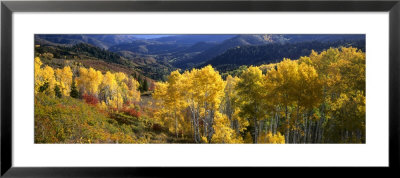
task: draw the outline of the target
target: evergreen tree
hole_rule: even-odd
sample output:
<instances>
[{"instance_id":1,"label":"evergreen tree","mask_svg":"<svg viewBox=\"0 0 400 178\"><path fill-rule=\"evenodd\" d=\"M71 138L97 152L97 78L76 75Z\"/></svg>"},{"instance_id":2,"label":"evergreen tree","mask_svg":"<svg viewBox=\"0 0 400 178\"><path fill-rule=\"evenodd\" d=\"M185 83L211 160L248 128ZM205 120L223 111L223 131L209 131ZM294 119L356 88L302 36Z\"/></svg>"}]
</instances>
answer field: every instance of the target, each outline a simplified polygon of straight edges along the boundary
<instances>
[{"instance_id":1,"label":"evergreen tree","mask_svg":"<svg viewBox=\"0 0 400 178\"><path fill-rule=\"evenodd\" d=\"M45 82L41 87L40 85L39 92L43 92L49 87L49 83L47 82Z\"/></svg>"},{"instance_id":2,"label":"evergreen tree","mask_svg":"<svg viewBox=\"0 0 400 178\"><path fill-rule=\"evenodd\" d=\"M54 89L55 95L56 96L59 98L63 97L62 96L62 94L59 86L57 84Z\"/></svg>"},{"instance_id":3,"label":"evergreen tree","mask_svg":"<svg viewBox=\"0 0 400 178\"><path fill-rule=\"evenodd\" d=\"M73 79L71 89L70 96L74 98L79 98L79 93L76 87L75 82Z\"/></svg>"},{"instance_id":4,"label":"evergreen tree","mask_svg":"<svg viewBox=\"0 0 400 178\"><path fill-rule=\"evenodd\" d=\"M148 91L149 86L147 81L145 78L143 81L143 91Z\"/></svg>"}]
</instances>

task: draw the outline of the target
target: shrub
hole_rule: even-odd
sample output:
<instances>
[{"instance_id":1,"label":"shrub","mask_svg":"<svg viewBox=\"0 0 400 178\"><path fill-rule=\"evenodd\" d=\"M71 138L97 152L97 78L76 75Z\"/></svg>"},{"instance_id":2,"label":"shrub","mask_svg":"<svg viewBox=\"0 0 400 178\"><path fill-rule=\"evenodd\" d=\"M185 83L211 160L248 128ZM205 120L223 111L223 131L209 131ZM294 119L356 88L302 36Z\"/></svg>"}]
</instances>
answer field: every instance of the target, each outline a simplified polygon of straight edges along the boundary
<instances>
[{"instance_id":1,"label":"shrub","mask_svg":"<svg viewBox=\"0 0 400 178\"><path fill-rule=\"evenodd\" d=\"M134 117L139 118L141 114L140 114L139 110L138 112L135 108L129 108L124 107L121 111L126 114Z\"/></svg>"},{"instance_id":2,"label":"shrub","mask_svg":"<svg viewBox=\"0 0 400 178\"><path fill-rule=\"evenodd\" d=\"M82 97L85 101L87 103L93 105L97 105L99 101L95 96L87 94L83 94Z\"/></svg>"},{"instance_id":3,"label":"shrub","mask_svg":"<svg viewBox=\"0 0 400 178\"><path fill-rule=\"evenodd\" d=\"M105 114L101 113L97 108L90 105L81 100L68 97L56 98L58 97L51 97L43 93L38 93L35 97L35 143L117 143L115 142L124 143L136 143L140 141L135 139L133 131L127 126L121 126L118 122L108 118Z\"/></svg>"},{"instance_id":4,"label":"shrub","mask_svg":"<svg viewBox=\"0 0 400 178\"><path fill-rule=\"evenodd\" d=\"M159 124L153 124L152 126L152 130L157 132L161 132L163 129L161 125Z\"/></svg>"}]
</instances>

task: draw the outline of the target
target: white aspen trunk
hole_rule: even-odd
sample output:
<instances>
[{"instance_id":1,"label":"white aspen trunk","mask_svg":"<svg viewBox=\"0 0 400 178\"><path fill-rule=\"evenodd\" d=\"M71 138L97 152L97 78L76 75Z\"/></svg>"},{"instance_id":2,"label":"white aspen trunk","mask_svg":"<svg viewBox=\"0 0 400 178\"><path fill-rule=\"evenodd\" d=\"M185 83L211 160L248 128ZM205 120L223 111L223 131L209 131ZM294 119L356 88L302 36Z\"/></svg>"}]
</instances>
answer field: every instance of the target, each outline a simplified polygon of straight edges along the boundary
<instances>
[{"instance_id":1,"label":"white aspen trunk","mask_svg":"<svg viewBox=\"0 0 400 178\"><path fill-rule=\"evenodd\" d=\"M190 125L191 129L190 127L191 133L191 135L194 129L192 128L194 127L193 124L193 119L190 120L191 124ZM194 137L194 133L192 136Z\"/></svg>"},{"instance_id":2,"label":"white aspen trunk","mask_svg":"<svg viewBox=\"0 0 400 178\"><path fill-rule=\"evenodd\" d=\"M318 125L316 133L316 137L315 141L316 143L320 143L319 139L320 137L320 131L322 126L321 117L318 122Z\"/></svg>"},{"instance_id":3,"label":"white aspen trunk","mask_svg":"<svg viewBox=\"0 0 400 178\"><path fill-rule=\"evenodd\" d=\"M176 109L174 112L175 124L175 128L176 138L178 138L178 131L177 130L178 126L176 114Z\"/></svg>"},{"instance_id":4,"label":"white aspen trunk","mask_svg":"<svg viewBox=\"0 0 400 178\"><path fill-rule=\"evenodd\" d=\"M309 119L309 126L307 130L308 130L308 140L307 138L308 143L311 143L312 139L311 141L311 135L312 131L311 128L312 130L312 125L313 123L311 119Z\"/></svg>"},{"instance_id":5,"label":"white aspen trunk","mask_svg":"<svg viewBox=\"0 0 400 178\"><path fill-rule=\"evenodd\" d=\"M214 133L213 125L214 119L214 110L210 110L209 118L207 128L208 126L207 131L208 132L207 135L208 133L207 137L209 142L211 143L211 140Z\"/></svg>"},{"instance_id":6,"label":"white aspen trunk","mask_svg":"<svg viewBox=\"0 0 400 178\"><path fill-rule=\"evenodd\" d=\"M257 124L257 120L258 119L254 118L254 138L253 142L256 143L258 142L258 129L257 126L258 128Z\"/></svg>"},{"instance_id":7,"label":"white aspen trunk","mask_svg":"<svg viewBox=\"0 0 400 178\"><path fill-rule=\"evenodd\" d=\"M318 120L315 124L315 128L313 134L313 143L316 143L316 139L318 136L319 122Z\"/></svg>"},{"instance_id":8,"label":"white aspen trunk","mask_svg":"<svg viewBox=\"0 0 400 178\"><path fill-rule=\"evenodd\" d=\"M200 118L199 114L197 118L196 116L196 126L197 138L196 138L199 143L201 139L200 131L200 127L199 118L200 120L199 116Z\"/></svg>"},{"instance_id":9,"label":"white aspen trunk","mask_svg":"<svg viewBox=\"0 0 400 178\"><path fill-rule=\"evenodd\" d=\"M277 130L279 123L279 116L276 112L275 126L275 129L274 134L277 134Z\"/></svg>"},{"instance_id":10,"label":"white aspen trunk","mask_svg":"<svg viewBox=\"0 0 400 178\"><path fill-rule=\"evenodd\" d=\"M264 143L267 143L267 139L269 139L267 137L268 133L267 132L263 133L265 134L264 141Z\"/></svg>"},{"instance_id":11,"label":"white aspen trunk","mask_svg":"<svg viewBox=\"0 0 400 178\"><path fill-rule=\"evenodd\" d=\"M304 130L304 134L303 138L304 136L303 140L304 138L303 143L305 143L307 142L307 129L308 119L306 115L305 120Z\"/></svg>"},{"instance_id":12,"label":"white aspen trunk","mask_svg":"<svg viewBox=\"0 0 400 178\"><path fill-rule=\"evenodd\" d=\"M299 126L298 128L299 113L299 104L297 104L297 109L296 118L295 125L296 129L294 133L293 143L296 143L297 139L296 141L298 133L298 130Z\"/></svg>"},{"instance_id":13,"label":"white aspen trunk","mask_svg":"<svg viewBox=\"0 0 400 178\"><path fill-rule=\"evenodd\" d=\"M324 126L323 125L325 121L325 113L322 118L321 123L320 129L319 138L318 142L321 143L323 142L323 135L324 131L323 133L324 129Z\"/></svg>"},{"instance_id":14,"label":"white aspen trunk","mask_svg":"<svg viewBox=\"0 0 400 178\"><path fill-rule=\"evenodd\" d=\"M261 121L260 121L258 125L259 125L258 130L259 133L262 133L264 122L263 121L265 120Z\"/></svg>"},{"instance_id":15,"label":"white aspen trunk","mask_svg":"<svg viewBox=\"0 0 400 178\"><path fill-rule=\"evenodd\" d=\"M322 127L320 133L321 131L320 135L320 139L319 142L321 143L325 143L325 140L323 136L324 134L324 127Z\"/></svg>"},{"instance_id":16,"label":"white aspen trunk","mask_svg":"<svg viewBox=\"0 0 400 178\"><path fill-rule=\"evenodd\" d=\"M194 111L192 114L193 123L194 139L196 143L198 143L197 138L196 123L196 119Z\"/></svg>"},{"instance_id":17,"label":"white aspen trunk","mask_svg":"<svg viewBox=\"0 0 400 178\"><path fill-rule=\"evenodd\" d=\"M298 143L301 143L301 141L300 128L297 132L297 137Z\"/></svg>"},{"instance_id":18,"label":"white aspen trunk","mask_svg":"<svg viewBox=\"0 0 400 178\"><path fill-rule=\"evenodd\" d=\"M322 125L322 117L321 117L318 122L318 128L316 134L316 143L320 143L320 132Z\"/></svg>"},{"instance_id":19,"label":"white aspen trunk","mask_svg":"<svg viewBox=\"0 0 400 178\"><path fill-rule=\"evenodd\" d=\"M192 104L192 107L191 105L190 109L192 113L193 127L194 139L197 144L200 140L197 138L199 138L198 127L198 120L196 116L196 112L194 106L194 104Z\"/></svg>"},{"instance_id":20,"label":"white aspen trunk","mask_svg":"<svg viewBox=\"0 0 400 178\"><path fill-rule=\"evenodd\" d=\"M273 134L274 134L273 128L274 122L274 117L276 116L273 116L272 118L271 116L270 129L269 131Z\"/></svg>"},{"instance_id":21,"label":"white aspen trunk","mask_svg":"<svg viewBox=\"0 0 400 178\"><path fill-rule=\"evenodd\" d=\"M202 119L203 121L203 135L206 136L207 136L207 123L206 119Z\"/></svg>"},{"instance_id":22,"label":"white aspen trunk","mask_svg":"<svg viewBox=\"0 0 400 178\"><path fill-rule=\"evenodd\" d=\"M297 131L297 120L296 118L295 125L296 129L293 134L293 143L296 143Z\"/></svg>"},{"instance_id":23,"label":"white aspen trunk","mask_svg":"<svg viewBox=\"0 0 400 178\"><path fill-rule=\"evenodd\" d=\"M286 139L286 143L289 143L289 125L290 127L289 123L290 124L288 116L288 109L286 104L285 109L285 116L287 120L286 135L285 134Z\"/></svg>"}]
</instances>

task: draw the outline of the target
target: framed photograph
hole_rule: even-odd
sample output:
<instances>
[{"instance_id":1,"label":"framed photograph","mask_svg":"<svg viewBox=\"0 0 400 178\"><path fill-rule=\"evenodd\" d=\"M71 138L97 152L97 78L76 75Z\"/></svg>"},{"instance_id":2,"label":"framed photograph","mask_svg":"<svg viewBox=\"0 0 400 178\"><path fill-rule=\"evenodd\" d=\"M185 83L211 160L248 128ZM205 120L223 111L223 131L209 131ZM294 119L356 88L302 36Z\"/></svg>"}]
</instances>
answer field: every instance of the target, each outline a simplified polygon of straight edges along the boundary
<instances>
[{"instance_id":1,"label":"framed photograph","mask_svg":"<svg viewBox=\"0 0 400 178\"><path fill-rule=\"evenodd\" d=\"M1 1L1 175L13 177L47 177L97 177L158 176L175 175L179 168L220 168L255 167L259 168L336 167L380 168L372 170L393 170L398 168L399 158L398 112L400 69L399 53L400 9L399 1L11 1ZM254 169L262 173L266 169ZM363 169L364 174L372 169Z\"/></svg>"}]
</instances>

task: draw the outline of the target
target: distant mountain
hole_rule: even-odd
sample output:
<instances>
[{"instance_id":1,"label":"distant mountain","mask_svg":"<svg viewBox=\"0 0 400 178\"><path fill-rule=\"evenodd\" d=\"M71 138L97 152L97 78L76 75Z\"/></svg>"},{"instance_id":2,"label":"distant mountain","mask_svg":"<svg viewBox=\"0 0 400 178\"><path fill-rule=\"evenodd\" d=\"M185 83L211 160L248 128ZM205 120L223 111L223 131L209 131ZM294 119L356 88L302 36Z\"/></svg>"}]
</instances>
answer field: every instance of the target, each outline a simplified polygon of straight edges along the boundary
<instances>
[{"instance_id":1,"label":"distant mountain","mask_svg":"<svg viewBox=\"0 0 400 178\"><path fill-rule=\"evenodd\" d=\"M177 35L165 37L157 38L153 40L165 43L173 43L180 44L193 45L200 42L219 43L230 38L232 38L236 36L237 35L219 35L213 34L209 35L205 34L195 34L191 35Z\"/></svg>"},{"instance_id":2,"label":"distant mountain","mask_svg":"<svg viewBox=\"0 0 400 178\"><path fill-rule=\"evenodd\" d=\"M327 42L331 41L348 40L346 41L354 40L358 40L365 39L365 35L361 34L287 34L282 36L289 40L287 41L291 43L304 42L314 41Z\"/></svg>"},{"instance_id":3,"label":"distant mountain","mask_svg":"<svg viewBox=\"0 0 400 178\"><path fill-rule=\"evenodd\" d=\"M110 35L94 34L82 35L74 34L70 35L64 34L39 34L35 35L35 42L36 44L47 45L53 45L72 46L81 43L85 43L93 45L102 48L107 49L111 46L113 46L122 43L126 43L138 39L131 35Z\"/></svg>"},{"instance_id":4,"label":"distant mountain","mask_svg":"<svg viewBox=\"0 0 400 178\"><path fill-rule=\"evenodd\" d=\"M318 35L313 35L305 34L297 35L271 34L257 34L253 35L249 34L242 34L226 40L221 43L210 48L197 55L193 56L189 58L178 59L173 62L173 65L180 68L190 68L197 65L205 62L221 54L230 49L239 47L248 46L253 46L269 44L284 44L315 41L325 42L329 42L343 40L360 40L365 39L365 35L345 35L347 34L339 35L324 34Z\"/></svg>"},{"instance_id":5,"label":"distant mountain","mask_svg":"<svg viewBox=\"0 0 400 178\"><path fill-rule=\"evenodd\" d=\"M235 69L242 65L256 65L272 63L280 62L284 58L297 59L302 56L308 56L311 52L311 50L317 51L319 52L328 49L332 47L347 47L351 46L365 51L365 39L363 40L351 40L327 41L313 41L294 43L290 43L286 44L282 43L273 43L265 45L242 46L230 49L218 56L217 56L201 65L198 67L202 67L209 64L221 71L226 71Z\"/></svg>"},{"instance_id":6,"label":"distant mountain","mask_svg":"<svg viewBox=\"0 0 400 178\"><path fill-rule=\"evenodd\" d=\"M189 47L189 45L184 45L182 44L161 42L152 40L135 40L127 43L123 43L115 45L109 48L109 50L114 52L123 51L129 51L135 53L141 54L158 55L167 53L171 53L179 51Z\"/></svg>"},{"instance_id":7,"label":"distant mountain","mask_svg":"<svg viewBox=\"0 0 400 178\"><path fill-rule=\"evenodd\" d=\"M218 45L218 43L212 42L199 42L181 51L176 52L179 53L188 53L201 52L213 47L217 45Z\"/></svg>"},{"instance_id":8,"label":"distant mountain","mask_svg":"<svg viewBox=\"0 0 400 178\"><path fill-rule=\"evenodd\" d=\"M133 40L137 40L137 38L133 35L126 35L122 34L114 35L107 35L89 34L91 35L87 35L87 36L102 42L103 43L108 47L104 48L107 49L112 46L123 43L125 43L129 42ZM98 45L94 44L92 44L96 46Z\"/></svg>"},{"instance_id":9,"label":"distant mountain","mask_svg":"<svg viewBox=\"0 0 400 178\"><path fill-rule=\"evenodd\" d=\"M111 47L108 49L115 52L122 51L129 51L135 53L141 54L158 55L173 55L178 56L184 53L188 53L201 52L213 46L218 43L236 35L173 35L175 36L170 36L151 39L138 39L131 41L127 43L122 43Z\"/></svg>"},{"instance_id":10,"label":"distant mountain","mask_svg":"<svg viewBox=\"0 0 400 178\"><path fill-rule=\"evenodd\" d=\"M221 43L210 48L197 55L187 59L183 60L178 60L174 62L174 65L181 68L189 68L193 66L194 65L207 61L221 54L227 50L236 47L241 46L254 45L267 44L275 42L275 41L282 42L283 39L279 36L271 35L238 35L234 37L226 40Z\"/></svg>"}]
</instances>

